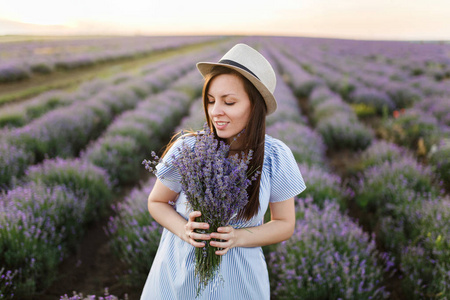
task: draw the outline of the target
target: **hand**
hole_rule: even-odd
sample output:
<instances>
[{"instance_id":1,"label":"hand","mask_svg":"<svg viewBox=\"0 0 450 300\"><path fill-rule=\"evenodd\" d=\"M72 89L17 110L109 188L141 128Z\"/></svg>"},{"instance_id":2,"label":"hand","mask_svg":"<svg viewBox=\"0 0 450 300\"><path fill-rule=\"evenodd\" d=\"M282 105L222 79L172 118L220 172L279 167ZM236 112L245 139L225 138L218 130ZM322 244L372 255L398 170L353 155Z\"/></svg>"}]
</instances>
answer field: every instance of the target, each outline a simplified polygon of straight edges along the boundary
<instances>
[{"instance_id":1,"label":"hand","mask_svg":"<svg viewBox=\"0 0 450 300\"><path fill-rule=\"evenodd\" d=\"M195 222L196 218L201 216L201 212L199 211L194 211L189 214L189 219L185 226L185 235L184 240L189 243L193 246L196 247L201 248L205 246L205 242L199 242L196 240L210 240L210 237L211 238L209 234L205 234L197 233L194 231L195 229L206 230L209 228L209 224L205 223Z\"/></svg>"},{"instance_id":2,"label":"hand","mask_svg":"<svg viewBox=\"0 0 450 300\"><path fill-rule=\"evenodd\" d=\"M210 234L210 237L219 240L210 241L211 246L219 248L220 249L215 252L216 255L225 255L228 251L230 249L236 247L236 242L237 240L236 235L236 231L233 227L229 226L225 226L227 227L219 227L216 232Z\"/></svg>"}]
</instances>

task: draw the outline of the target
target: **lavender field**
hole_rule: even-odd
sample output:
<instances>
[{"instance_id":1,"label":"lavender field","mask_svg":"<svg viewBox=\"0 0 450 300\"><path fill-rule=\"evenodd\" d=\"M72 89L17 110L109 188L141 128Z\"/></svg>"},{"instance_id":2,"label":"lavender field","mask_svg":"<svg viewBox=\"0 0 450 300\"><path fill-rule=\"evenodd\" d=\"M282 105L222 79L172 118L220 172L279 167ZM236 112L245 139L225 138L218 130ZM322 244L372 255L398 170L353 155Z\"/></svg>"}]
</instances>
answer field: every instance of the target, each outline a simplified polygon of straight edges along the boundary
<instances>
[{"instance_id":1,"label":"lavender field","mask_svg":"<svg viewBox=\"0 0 450 300\"><path fill-rule=\"evenodd\" d=\"M48 89L35 95L0 103L0 299L84 299L79 293L104 297L104 290L120 298L138 299L158 246L161 228L148 214L146 200L155 180L140 163L154 150L160 150L173 134L182 129L200 129L204 120L201 103L202 78L194 66L197 61L216 61L237 42L244 42L256 48L271 61L277 75L276 97L279 109L267 119L267 134L282 140L292 149L308 188L296 199L297 230L289 241L265 247L273 299L450 299L450 44L276 37L211 37L148 37L0 43L0 91L14 85L28 85L63 72L68 76L82 69L93 77L66 88ZM132 62L134 67L99 75L97 65Z\"/></svg>"}]
</instances>

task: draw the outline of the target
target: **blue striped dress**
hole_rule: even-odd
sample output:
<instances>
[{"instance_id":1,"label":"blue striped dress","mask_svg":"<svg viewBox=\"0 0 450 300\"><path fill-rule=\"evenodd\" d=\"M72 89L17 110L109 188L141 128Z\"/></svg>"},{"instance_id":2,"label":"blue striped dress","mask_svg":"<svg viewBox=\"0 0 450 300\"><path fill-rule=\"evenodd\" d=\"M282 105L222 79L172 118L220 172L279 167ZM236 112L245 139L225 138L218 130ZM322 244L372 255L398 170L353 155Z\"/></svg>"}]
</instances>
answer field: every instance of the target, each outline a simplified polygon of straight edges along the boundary
<instances>
[{"instance_id":1,"label":"blue striped dress","mask_svg":"<svg viewBox=\"0 0 450 300\"><path fill-rule=\"evenodd\" d=\"M141 296L141 300L160 299L195 299L198 283L194 274L194 247L164 228L157 252ZM211 282L197 299L250 299L256 299L261 300L270 298L270 287L267 267L261 247L237 247L229 250L222 258L219 275ZM248 221L237 221L231 224L234 228L252 227L262 225L265 213L270 202L277 202L289 199L301 193L306 187L300 171L291 151L283 142L266 134L265 139L265 152L260 187L260 208L258 214ZM166 155L166 165L161 164L157 165L158 177L162 183L174 191L180 194L175 205L177 212L187 220L189 212L184 194L181 190L180 178L179 174L170 164L176 149L181 145L181 140L178 140ZM195 137L188 137L183 140L193 146Z\"/></svg>"}]
</instances>

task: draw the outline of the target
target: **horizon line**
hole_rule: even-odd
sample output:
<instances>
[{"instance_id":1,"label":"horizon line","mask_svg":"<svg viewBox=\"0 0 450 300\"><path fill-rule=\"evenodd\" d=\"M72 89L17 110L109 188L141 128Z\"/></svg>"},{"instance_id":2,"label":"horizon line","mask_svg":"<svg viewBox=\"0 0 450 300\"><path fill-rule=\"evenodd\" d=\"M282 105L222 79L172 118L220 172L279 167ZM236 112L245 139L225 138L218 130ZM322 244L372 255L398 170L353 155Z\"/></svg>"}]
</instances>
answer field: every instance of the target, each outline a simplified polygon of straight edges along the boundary
<instances>
[{"instance_id":1,"label":"horizon line","mask_svg":"<svg viewBox=\"0 0 450 300\"><path fill-rule=\"evenodd\" d=\"M12 33L0 34L0 44L2 38L15 37L31 37L40 38L51 37L56 38L61 37L74 38L79 37L83 38L90 37L126 37L147 36L151 37L153 36L158 37L197 36L212 36L235 37L276 37L299 38L324 39L350 40L357 41L375 41L398 42L427 42L446 43L450 43L450 39L443 39L423 38L419 39L397 38L382 38L352 37L325 35L303 35L284 33L275 34L271 33L208 33L188 32L182 33L178 32L144 33L140 32L130 33L102 33L76 32L56 33Z\"/></svg>"}]
</instances>

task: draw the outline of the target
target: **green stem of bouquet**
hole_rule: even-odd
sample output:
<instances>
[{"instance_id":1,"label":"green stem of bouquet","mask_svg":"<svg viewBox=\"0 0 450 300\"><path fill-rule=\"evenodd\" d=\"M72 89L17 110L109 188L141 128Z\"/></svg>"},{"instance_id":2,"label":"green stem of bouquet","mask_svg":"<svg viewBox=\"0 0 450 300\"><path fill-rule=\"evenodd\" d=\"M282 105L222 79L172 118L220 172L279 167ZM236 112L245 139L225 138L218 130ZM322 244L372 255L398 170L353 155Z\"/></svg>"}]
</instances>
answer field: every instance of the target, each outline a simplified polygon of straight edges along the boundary
<instances>
[{"instance_id":1,"label":"green stem of bouquet","mask_svg":"<svg viewBox=\"0 0 450 300\"><path fill-rule=\"evenodd\" d=\"M205 241L205 247L201 248L195 248L195 275L197 276L199 283L197 290L196 298L204 291L207 286L214 278L218 274L220 267L221 260L222 256L214 254L217 248L209 245L209 241ZM218 225L210 224L210 228L207 230L194 230L197 232L202 233L206 233L217 232ZM197 218L197 222L204 222L204 218L202 217Z\"/></svg>"}]
</instances>

